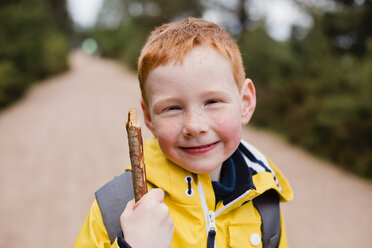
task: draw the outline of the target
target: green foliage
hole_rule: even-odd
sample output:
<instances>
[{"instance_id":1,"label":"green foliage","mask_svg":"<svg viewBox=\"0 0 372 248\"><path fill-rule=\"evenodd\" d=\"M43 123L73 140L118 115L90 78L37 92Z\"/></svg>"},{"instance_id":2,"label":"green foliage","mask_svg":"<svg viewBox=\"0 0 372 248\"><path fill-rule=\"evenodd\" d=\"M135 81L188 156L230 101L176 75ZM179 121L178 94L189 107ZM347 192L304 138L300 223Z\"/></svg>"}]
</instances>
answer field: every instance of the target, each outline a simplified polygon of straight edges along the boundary
<instances>
[{"instance_id":1,"label":"green foliage","mask_svg":"<svg viewBox=\"0 0 372 248\"><path fill-rule=\"evenodd\" d=\"M351 53L358 56L364 56L368 49L368 41L372 35L372 30L369 25L372 21L372 1L368 0L364 1L344 0L334 0L341 5L342 10L328 13L325 14L322 21L323 30L332 41L335 48L341 53ZM357 5L356 2L360 2Z\"/></svg>"},{"instance_id":2,"label":"green foliage","mask_svg":"<svg viewBox=\"0 0 372 248\"><path fill-rule=\"evenodd\" d=\"M173 20L182 16L199 16L201 7L200 1L196 0L181 1L165 0L144 0L140 1L132 0L105 0L101 12L98 17L97 26L91 35L97 40L100 46L102 55L108 57L117 59L128 65L134 70L137 65L137 60L141 50L150 31L154 28L162 24ZM119 25L113 28L109 23L115 15L114 22L119 21Z\"/></svg>"},{"instance_id":3,"label":"green foliage","mask_svg":"<svg viewBox=\"0 0 372 248\"><path fill-rule=\"evenodd\" d=\"M262 85L275 87L275 83L282 79L283 77L287 77L293 70L291 62L292 58L290 57L288 45L284 43L279 43L271 39L263 28L260 27L254 31L243 33L240 38L239 43L244 63L247 76L253 79L259 79Z\"/></svg>"},{"instance_id":4,"label":"green foliage","mask_svg":"<svg viewBox=\"0 0 372 248\"><path fill-rule=\"evenodd\" d=\"M248 77L254 79L257 90L258 105L252 121L257 125L275 129L285 134L290 140L303 146L321 156L327 158L360 175L372 178L372 100L371 68L372 64L371 50L361 58L351 53L340 53L334 46L333 40L324 30L323 18L314 18L318 20L303 40L293 39L286 43L278 43L272 40L260 29L243 35L240 41Z\"/></svg>"},{"instance_id":5,"label":"green foliage","mask_svg":"<svg viewBox=\"0 0 372 248\"><path fill-rule=\"evenodd\" d=\"M101 48L101 52L103 56L117 59L128 65L133 69L135 69L137 64L137 60L140 53L142 47L146 38L146 34L144 30L138 27L130 22L121 24L117 29L111 30L98 29L94 32L93 36L99 43Z\"/></svg>"},{"instance_id":6,"label":"green foliage","mask_svg":"<svg viewBox=\"0 0 372 248\"><path fill-rule=\"evenodd\" d=\"M67 69L68 41L65 34L62 33L54 22L54 20L50 13L50 10L45 1L39 0L35 1L25 0L20 0L16 1L5 1L0 4L0 28L1 32L0 39L0 109L6 106L16 99L34 82L54 73L58 73Z\"/></svg>"},{"instance_id":7,"label":"green foliage","mask_svg":"<svg viewBox=\"0 0 372 248\"><path fill-rule=\"evenodd\" d=\"M12 62L8 61L1 61L0 64L0 109L4 107L9 103L13 101L19 97L22 93L22 79L20 73Z\"/></svg>"},{"instance_id":8,"label":"green foliage","mask_svg":"<svg viewBox=\"0 0 372 248\"><path fill-rule=\"evenodd\" d=\"M69 51L68 42L66 38L62 33L58 32L53 32L49 33L45 33L44 37L43 37L41 46L42 50L41 51L42 53L40 66L42 67L46 76L59 73L66 70L68 67L67 59Z\"/></svg>"}]
</instances>

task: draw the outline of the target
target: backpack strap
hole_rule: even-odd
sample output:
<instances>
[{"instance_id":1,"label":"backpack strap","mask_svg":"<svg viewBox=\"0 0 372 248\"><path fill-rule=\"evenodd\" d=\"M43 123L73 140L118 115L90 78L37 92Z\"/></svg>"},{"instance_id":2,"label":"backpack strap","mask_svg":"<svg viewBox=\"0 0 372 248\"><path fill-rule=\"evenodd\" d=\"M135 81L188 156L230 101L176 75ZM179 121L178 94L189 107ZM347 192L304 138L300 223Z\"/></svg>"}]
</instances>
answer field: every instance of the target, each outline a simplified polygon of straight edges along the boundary
<instances>
[{"instance_id":1,"label":"backpack strap","mask_svg":"<svg viewBox=\"0 0 372 248\"><path fill-rule=\"evenodd\" d=\"M132 175L131 171L126 171L126 172L110 181L96 192L95 194L102 216L105 226L111 242L112 244L114 242L119 232L121 232L120 217L127 203L134 198L132 182ZM274 190L270 190L253 199L253 203L260 215L262 220L261 228L262 236L263 248L278 248L281 234L281 226L279 202L279 196Z\"/></svg>"},{"instance_id":2,"label":"backpack strap","mask_svg":"<svg viewBox=\"0 0 372 248\"><path fill-rule=\"evenodd\" d=\"M279 196L275 190L270 190L253 199L253 203L259 213L261 217L262 222L261 227L263 247L266 248L275 248L279 247L279 245L281 234L281 224L280 213L279 200Z\"/></svg>"},{"instance_id":3,"label":"backpack strap","mask_svg":"<svg viewBox=\"0 0 372 248\"><path fill-rule=\"evenodd\" d=\"M134 198L132 179L132 175L131 171L127 171L119 176L115 178L106 184L95 193L95 196L99 206L105 226L111 242L112 243L114 242L119 232L121 232L120 217L126 206L128 202Z\"/></svg>"}]
</instances>

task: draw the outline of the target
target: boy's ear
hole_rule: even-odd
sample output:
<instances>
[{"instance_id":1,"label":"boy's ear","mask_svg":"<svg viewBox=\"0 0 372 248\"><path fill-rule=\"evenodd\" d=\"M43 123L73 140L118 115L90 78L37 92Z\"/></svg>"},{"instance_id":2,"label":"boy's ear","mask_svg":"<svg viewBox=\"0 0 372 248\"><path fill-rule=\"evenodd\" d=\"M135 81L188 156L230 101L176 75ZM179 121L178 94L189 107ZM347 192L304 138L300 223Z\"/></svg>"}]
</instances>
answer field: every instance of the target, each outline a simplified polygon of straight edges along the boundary
<instances>
[{"instance_id":1,"label":"boy's ear","mask_svg":"<svg viewBox=\"0 0 372 248\"><path fill-rule=\"evenodd\" d=\"M242 110L241 115L242 113L242 125L243 125L247 124L250 120L254 112L256 105L256 96L255 89L253 83L250 79L245 79L244 83L241 90Z\"/></svg>"},{"instance_id":2,"label":"boy's ear","mask_svg":"<svg viewBox=\"0 0 372 248\"><path fill-rule=\"evenodd\" d=\"M155 135L153 126L151 118L150 112L148 108L144 102L142 98L141 99L141 106L143 111L144 119L145 123L148 128L153 134L154 135Z\"/></svg>"}]
</instances>

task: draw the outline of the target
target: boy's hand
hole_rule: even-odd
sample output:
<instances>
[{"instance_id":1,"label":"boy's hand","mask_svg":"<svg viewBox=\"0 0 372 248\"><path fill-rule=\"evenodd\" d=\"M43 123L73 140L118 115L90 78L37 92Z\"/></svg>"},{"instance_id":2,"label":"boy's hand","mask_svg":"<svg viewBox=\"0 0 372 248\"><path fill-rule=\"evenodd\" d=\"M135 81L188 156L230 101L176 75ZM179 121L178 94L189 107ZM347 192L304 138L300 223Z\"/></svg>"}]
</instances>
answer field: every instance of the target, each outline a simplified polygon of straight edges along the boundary
<instances>
[{"instance_id":1,"label":"boy's hand","mask_svg":"<svg viewBox=\"0 0 372 248\"><path fill-rule=\"evenodd\" d=\"M135 204L133 200L128 203L120 218L121 227L123 231L126 242L134 248L143 248L147 247L156 248L170 247L174 230L173 221L169 213L168 208L163 201L164 197L164 193L162 189L157 188L151 190L147 193Z\"/></svg>"}]
</instances>

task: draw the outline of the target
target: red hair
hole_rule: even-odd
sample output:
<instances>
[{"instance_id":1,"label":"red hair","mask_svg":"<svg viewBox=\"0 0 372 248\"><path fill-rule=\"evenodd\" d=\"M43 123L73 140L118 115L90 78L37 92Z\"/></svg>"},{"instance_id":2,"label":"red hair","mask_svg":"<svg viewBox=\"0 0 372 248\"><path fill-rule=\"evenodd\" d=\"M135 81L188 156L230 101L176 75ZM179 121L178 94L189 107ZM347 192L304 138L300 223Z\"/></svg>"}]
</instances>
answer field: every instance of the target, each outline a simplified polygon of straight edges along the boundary
<instances>
[{"instance_id":1,"label":"red hair","mask_svg":"<svg viewBox=\"0 0 372 248\"><path fill-rule=\"evenodd\" d=\"M177 63L182 63L184 56L192 49L197 46L204 45L208 45L215 49L227 59L230 61L232 72L239 89L245 79L245 74L241 56L239 49L235 41L224 29L213 23L197 18L190 17L182 20L165 24L156 28L150 35L141 52L138 63L138 77L143 99L146 105L147 103L145 84L150 71L161 65L167 65L172 59Z\"/></svg>"}]
</instances>

